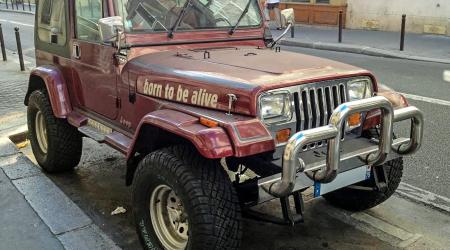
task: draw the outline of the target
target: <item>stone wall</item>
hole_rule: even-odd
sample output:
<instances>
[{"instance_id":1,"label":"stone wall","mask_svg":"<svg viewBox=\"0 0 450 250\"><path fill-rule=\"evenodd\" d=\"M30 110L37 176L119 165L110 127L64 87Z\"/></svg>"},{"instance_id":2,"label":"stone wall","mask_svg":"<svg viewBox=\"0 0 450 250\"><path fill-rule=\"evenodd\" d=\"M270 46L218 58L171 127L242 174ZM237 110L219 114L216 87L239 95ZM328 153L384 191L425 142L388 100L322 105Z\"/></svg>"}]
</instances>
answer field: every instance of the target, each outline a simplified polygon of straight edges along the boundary
<instances>
[{"instance_id":1,"label":"stone wall","mask_svg":"<svg viewBox=\"0 0 450 250\"><path fill-rule=\"evenodd\" d=\"M356 29L371 29L376 30L399 31L401 26L401 18L402 14L407 14L407 20L406 31L417 33L428 33L446 35L450 35L450 0L358 0L347 0L348 7L347 12L346 27Z\"/></svg>"}]
</instances>

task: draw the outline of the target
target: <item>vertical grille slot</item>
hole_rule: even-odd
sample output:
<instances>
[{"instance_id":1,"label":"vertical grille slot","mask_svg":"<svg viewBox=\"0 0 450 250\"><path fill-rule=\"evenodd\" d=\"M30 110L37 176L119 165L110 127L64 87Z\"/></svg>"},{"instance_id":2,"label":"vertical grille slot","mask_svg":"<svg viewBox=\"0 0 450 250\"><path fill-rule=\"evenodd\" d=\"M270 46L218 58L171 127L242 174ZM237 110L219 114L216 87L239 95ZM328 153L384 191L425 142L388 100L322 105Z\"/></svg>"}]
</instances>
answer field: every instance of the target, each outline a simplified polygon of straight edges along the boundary
<instances>
[{"instance_id":1,"label":"vertical grille slot","mask_svg":"<svg viewBox=\"0 0 450 250\"><path fill-rule=\"evenodd\" d=\"M323 88L319 88L317 91L318 108L321 119L319 119L320 121L319 125L323 127L326 123L327 125L327 113L325 105L325 101L323 92Z\"/></svg>"},{"instance_id":2,"label":"vertical grille slot","mask_svg":"<svg viewBox=\"0 0 450 250\"><path fill-rule=\"evenodd\" d=\"M295 111L297 122L296 127L296 131L300 131L301 130L302 120L303 122L302 115L303 115L301 109L299 105L300 101L299 97L299 93L295 92L294 95Z\"/></svg>"},{"instance_id":3,"label":"vertical grille slot","mask_svg":"<svg viewBox=\"0 0 450 250\"><path fill-rule=\"evenodd\" d=\"M333 106L331 94L330 87L326 87L325 89L326 105L328 115L327 116L327 121L329 121L331 115L334 109Z\"/></svg>"},{"instance_id":4,"label":"vertical grille slot","mask_svg":"<svg viewBox=\"0 0 450 250\"><path fill-rule=\"evenodd\" d=\"M339 92L338 87L336 86L332 86L332 97L333 103L334 105L333 110L337 108L338 107L340 103L339 103L340 101L339 95L340 96L338 92Z\"/></svg>"},{"instance_id":5,"label":"vertical grille slot","mask_svg":"<svg viewBox=\"0 0 450 250\"><path fill-rule=\"evenodd\" d=\"M339 85L340 90L341 104L346 102L346 95L345 86L342 84Z\"/></svg>"},{"instance_id":6,"label":"vertical grille slot","mask_svg":"<svg viewBox=\"0 0 450 250\"><path fill-rule=\"evenodd\" d=\"M310 128L309 124L310 122L310 114L311 112L309 108L308 107L308 95L306 90L303 90L301 93L301 98L304 117L303 122L304 120L302 130L305 130Z\"/></svg>"}]
</instances>

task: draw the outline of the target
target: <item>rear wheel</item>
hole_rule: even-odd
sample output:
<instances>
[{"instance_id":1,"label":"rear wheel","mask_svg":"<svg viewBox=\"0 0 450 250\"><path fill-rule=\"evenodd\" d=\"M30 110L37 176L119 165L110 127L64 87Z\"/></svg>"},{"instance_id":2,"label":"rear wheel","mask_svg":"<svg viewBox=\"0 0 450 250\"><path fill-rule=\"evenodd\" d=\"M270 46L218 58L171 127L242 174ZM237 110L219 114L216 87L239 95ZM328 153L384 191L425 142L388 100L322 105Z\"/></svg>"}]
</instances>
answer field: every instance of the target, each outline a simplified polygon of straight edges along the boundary
<instances>
[{"instance_id":1,"label":"rear wheel","mask_svg":"<svg viewBox=\"0 0 450 250\"><path fill-rule=\"evenodd\" d=\"M40 166L47 172L61 172L70 170L79 164L82 151L82 137L76 128L68 124L66 120L57 118L53 114L52 108L46 92L42 90L36 90L30 95L29 100L27 114L29 137L33 153Z\"/></svg>"},{"instance_id":2,"label":"rear wheel","mask_svg":"<svg viewBox=\"0 0 450 250\"><path fill-rule=\"evenodd\" d=\"M323 197L329 202L334 205L341 208L352 211L362 211L376 206L387 200L391 196L394 194L401 180L403 169L403 158L398 158L385 163L381 167L386 168L386 170L388 181L388 185L386 189L382 190L377 189L373 177L366 181L354 185L372 188L374 190L363 190L348 188L343 188L324 195Z\"/></svg>"},{"instance_id":3,"label":"rear wheel","mask_svg":"<svg viewBox=\"0 0 450 250\"><path fill-rule=\"evenodd\" d=\"M234 188L226 173L218 161L208 160L199 155L196 150L188 146L175 146L150 153L140 162L136 171L132 191L133 212L138 233L143 246L147 249L239 249L241 233L241 219L240 208Z\"/></svg>"}]
</instances>

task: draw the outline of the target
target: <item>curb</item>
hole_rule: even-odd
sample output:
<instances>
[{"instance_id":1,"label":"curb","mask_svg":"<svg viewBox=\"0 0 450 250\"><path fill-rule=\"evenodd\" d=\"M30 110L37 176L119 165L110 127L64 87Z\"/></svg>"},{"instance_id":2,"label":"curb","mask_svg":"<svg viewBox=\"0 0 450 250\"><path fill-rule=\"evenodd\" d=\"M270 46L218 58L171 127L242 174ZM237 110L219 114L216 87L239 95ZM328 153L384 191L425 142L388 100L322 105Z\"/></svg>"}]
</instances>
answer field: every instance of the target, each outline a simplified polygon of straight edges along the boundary
<instances>
[{"instance_id":1,"label":"curb","mask_svg":"<svg viewBox=\"0 0 450 250\"><path fill-rule=\"evenodd\" d=\"M16 146L9 138L13 134L26 131L26 126L22 126L8 132L2 132L0 136L0 167L20 194L24 196L26 201L49 229L53 235L62 245L66 249L120 249L91 219L42 172L40 168L23 155Z\"/></svg>"},{"instance_id":2,"label":"curb","mask_svg":"<svg viewBox=\"0 0 450 250\"><path fill-rule=\"evenodd\" d=\"M280 41L280 45L299 47L315 49L350 53L361 54L371 56L391 58L427 62L437 63L450 64L450 60L444 59L416 56L404 54L397 52L365 46L358 45L342 44L333 43L315 42L305 42L292 39L286 38Z\"/></svg>"},{"instance_id":3,"label":"curb","mask_svg":"<svg viewBox=\"0 0 450 250\"><path fill-rule=\"evenodd\" d=\"M5 12L18 13L31 15L35 15L35 13L33 12L20 10L0 9L0 13L1 11Z\"/></svg>"},{"instance_id":4,"label":"curb","mask_svg":"<svg viewBox=\"0 0 450 250\"><path fill-rule=\"evenodd\" d=\"M7 59L9 60L5 61L0 60L0 63L10 63L17 64L18 71L20 71L20 64L17 52L9 49L6 49ZM36 67L36 62L35 58L30 57L26 55L23 55L25 69L24 73L28 73L33 69Z\"/></svg>"}]
</instances>

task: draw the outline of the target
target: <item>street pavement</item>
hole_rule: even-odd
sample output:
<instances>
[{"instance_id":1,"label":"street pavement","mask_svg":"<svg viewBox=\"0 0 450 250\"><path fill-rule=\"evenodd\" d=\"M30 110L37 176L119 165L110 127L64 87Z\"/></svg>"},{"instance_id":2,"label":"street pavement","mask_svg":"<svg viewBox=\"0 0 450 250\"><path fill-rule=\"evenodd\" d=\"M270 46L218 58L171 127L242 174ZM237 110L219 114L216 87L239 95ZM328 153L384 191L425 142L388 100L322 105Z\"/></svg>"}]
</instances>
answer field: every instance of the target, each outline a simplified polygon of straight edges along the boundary
<instances>
[{"instance_id":1,"label":"street pavement","mask_svg":"<svg viewBox=\"0 0 450 250\"><path fill-rule=\"evenodd\" d=\"M449 144L450 132L446 130L449 120L450 85L442 80L442 72L450 66L445 64L393 59L292 47L283 47L282 49L324 57L366 68L374 72L380 82L411 96L410 102L425 112L426 125L424 146L419 153L406 159L405 175L401 189L411 190L417 201L423 200L427 197L436 197L443 206L443 213L404 199L397 195L384 204L367 212L354 214L332 208L321 199L307 203L306 223L293 228L246 220L243 247L247 249L296 249L300 247L307 249L327 248L336 249L393 249L397 248L418 249L444 249L449 244L450 224L448 213L450 191L448 186L450 161ZM124 160L121 155L104 145L98 145L91 140L85 138L82 161L74 172L48 176L93 222L96 226L110 237L121 247L127 249L135 249L140 247L134 230L130 202L130 188L125 186ZM22 104L27 80L27 73L18 73L18 64L14 55L9 54L10 61L0 65L0 124L0 132L10 130L25 123L25 109ZM0 12L0 21L4 30L12 30L15 25L21 26L24 47L28 56L33 56L33 34L32 30L33 16L13 13ZM36 233L50 240L55 238L54 234L44 235L50 231L49 220L35 215L35 221ZM3 235L17 234L20 227L7 226L5 231L0 231L0 242ZM33 193L33 189L18 188L28 182L19 182L15 189L22 195ZM271 202L261 209L280 213L277 202ZM113 216L109 213L119 206L124 206L128 211L124 214ZM8 49L14 50L15 46L13 31L7 38L6 43ZM27 204L18 202L12 210L17 209L27 215ZM59 238L59 242L76 244L77 237ZM8 221L3 216L14 216L14 213L0 214L0 222L14 223L13 217ZM6 179L0 182L1 192L12 188ZM29 145L21 150L24 155L33 160ZM28 201L28 208L38 209L43 204L36 204ZM0 250L6 246L0 243ZM15 198L13 190L9 194ZM56 250L60 246L55 242Z\"/></svg>"},{"instance_id":2,"label":"street pavement","mask_svg":"<svg viewBox=\"0 0 450 250\"><path fill-rule=\"evenodd\" d=\"M34 3L30 3L30 1L23 1L23 3L20 3L12 5L10 0L1 0L0 3L0 10L7 11L13 11L23 13L30 13L30 14L35 12L35 5ZM14 1L15 3L17 2L15 1Z\"/></svg>"}]
</instances>

